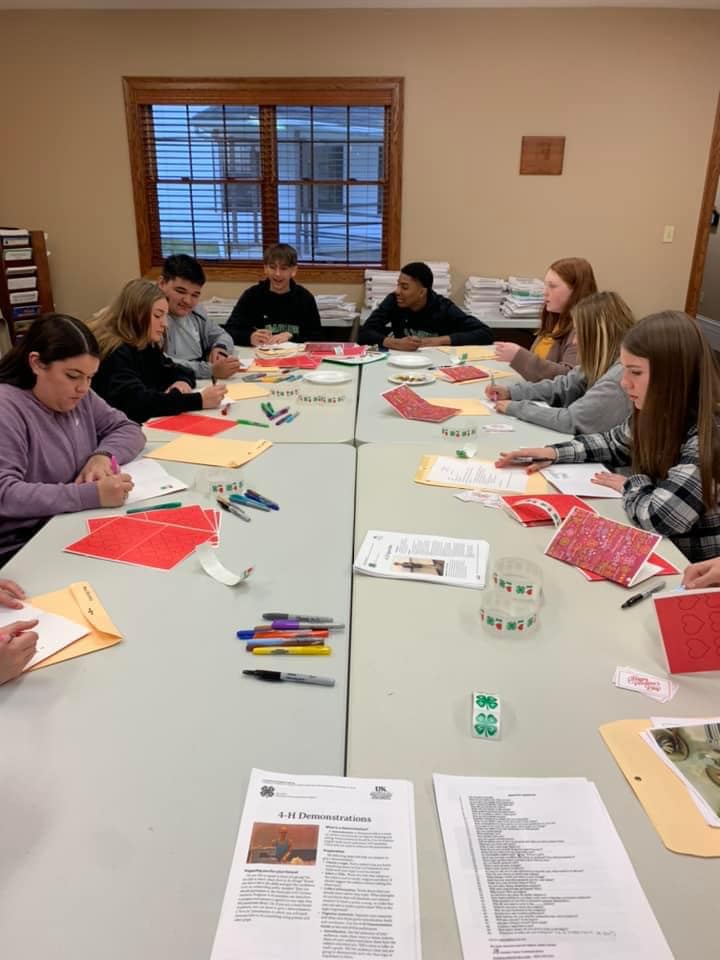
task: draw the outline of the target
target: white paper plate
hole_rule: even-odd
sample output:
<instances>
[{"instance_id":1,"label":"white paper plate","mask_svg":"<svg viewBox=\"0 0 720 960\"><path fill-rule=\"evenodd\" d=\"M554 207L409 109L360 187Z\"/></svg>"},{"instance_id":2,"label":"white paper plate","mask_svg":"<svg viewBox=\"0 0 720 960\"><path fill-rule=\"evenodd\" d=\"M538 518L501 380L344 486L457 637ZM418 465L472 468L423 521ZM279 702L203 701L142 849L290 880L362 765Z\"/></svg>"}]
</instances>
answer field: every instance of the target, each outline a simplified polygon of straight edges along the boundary
<instances>
[{"instance_id":1,"label":"white paper plate","mask_svg":"<svg viewBox=\"0 0 720 960\"><path fill-rule=\"evenodd\" d=\"M408 373L404 374L396 374L388 378L390 382L397 384L406 385L413 387L435 383L435 378L428 373Z\"/></svg>"},{"instance_id":2,"label":"white paper plate","mask_svg":"<svg viewBox=\"0 0 720 960\"><path fill-rule=\"evenodd\" d=\"M390 365L408 369L418 369L428 367L432 365L432 360L425 355L413 353L407 354L393 354L389 356L388 361Z\"/></svg>"},{"instance_id":3,"label":"white paper plate","mask_svg":"<svg viewBox=\"0 0 720 960\"><path fill-rule=\"evenodd\" d=\"M303 379L310 383L320 385L335 385L345 383L351 381L352 375L346 371L340 370L317 370L305 374Z\"/></svg>"}]
</instances>

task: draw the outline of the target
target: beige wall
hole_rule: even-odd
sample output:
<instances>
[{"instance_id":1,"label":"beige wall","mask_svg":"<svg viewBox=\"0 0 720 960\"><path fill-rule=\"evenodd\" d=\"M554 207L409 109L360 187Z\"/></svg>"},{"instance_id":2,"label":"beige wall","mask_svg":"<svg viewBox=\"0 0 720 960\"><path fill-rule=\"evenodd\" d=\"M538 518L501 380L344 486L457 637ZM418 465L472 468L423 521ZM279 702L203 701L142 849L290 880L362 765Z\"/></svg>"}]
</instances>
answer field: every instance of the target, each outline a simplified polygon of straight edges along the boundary
<instances>
[{"instance_id":1,"label":"beige wall","mask_svg":"<svg viewBox=\"0 0 720 960\"><path fill-rule=\"evenodd\" d=\"M467 274L541 274L552 259L576 254L592 260L601 286L620 290L638 313L683 305L718 89L717 52L720 35L720 12L641 10L344 11L54 13L1 12L4 146L0 158L0 220L49 231L57 307L85 317L138 271L121 76L401 75L406 81L404 141L402 258L449 259L457 292ZM564 134L567 138L565 172L562 177L518 177L519 141L523 134ZM242 285L214 284L209 291L233 297ZM661 243L663 224L676 225L674 244Z\"/></svg>"}]
</instances>

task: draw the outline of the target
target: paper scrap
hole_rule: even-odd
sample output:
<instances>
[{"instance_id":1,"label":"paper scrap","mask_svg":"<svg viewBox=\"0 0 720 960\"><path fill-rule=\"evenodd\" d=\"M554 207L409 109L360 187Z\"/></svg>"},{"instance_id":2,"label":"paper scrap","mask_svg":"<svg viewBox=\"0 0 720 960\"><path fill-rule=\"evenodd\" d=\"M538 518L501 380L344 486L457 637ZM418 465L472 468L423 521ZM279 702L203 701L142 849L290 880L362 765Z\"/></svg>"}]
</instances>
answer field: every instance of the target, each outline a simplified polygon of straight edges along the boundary
<instances>
[{"instance_id":1,"label":"paper scrap","mask_svg":"<svg viewBox=\"0 0 720 960\"><path fill-rule=\"evenodd\" d=\"M237 574L225 567L219 560L215 551L208 543L199 545L195 552L204 571L212 578L218 582L227 586L234 586L248 579L252 573L254 568L250 567L246 568L241 574Z\"/></svg>"},{"instance_id":2,"label":"paper scrap","mask_svg":"<svg viewBox=\"0 0 720 960\"><path fill-rule=\"evenodd\" d=\"M672 699L679 689L679 685L673 681L646 673L627 666L618 666L613 677L613 683L617 688L639 692L659 702L664 703Z\"/></svg>"},{"instance_id":3,"label":"paper scrap","mask_svg":"<svg viewBox=\"0 0 720 960\"><path fill-rule=\"evenodd\" d=\"M465 502L477 503L483 506L495 509L502 509L502 499L499 495L491 493L487 493L477 490L465 490L453 495L458 499Z\"/></svg>"}]
</instances>

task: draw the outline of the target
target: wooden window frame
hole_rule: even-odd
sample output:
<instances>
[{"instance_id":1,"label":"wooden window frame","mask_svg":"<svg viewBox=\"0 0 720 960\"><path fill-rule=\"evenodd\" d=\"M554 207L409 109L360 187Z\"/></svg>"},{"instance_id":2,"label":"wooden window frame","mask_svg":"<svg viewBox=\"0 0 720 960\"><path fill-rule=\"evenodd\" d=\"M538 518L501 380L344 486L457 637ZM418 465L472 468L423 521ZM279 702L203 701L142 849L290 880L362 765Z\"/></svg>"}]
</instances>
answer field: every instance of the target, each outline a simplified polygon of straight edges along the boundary
<instances>
[{"instance_id":1,"label":"wooden window frame","mask_svg":"<svg viewBox=\"0 0 720 960\"><path fill-rule=\"evenodd\" d=\"M142 114L145 106L161 104L219 104L278 106L382 106L388 108L389 116L384 147L387 167L384 196L387 211L386 230L382 245L384 266L391 270L400 267L400 235L401 231L403 78L216 78L180 78L124 77L123 81L140 267L143 276L159 275L161 264L153 262L150 226L154 215L144 176L144 148L142 134ZM366 266L301 263L303 281L362 283ZM208 280L223 281L257 279L263 261L259 260L236 266L202 264ZM269 182L264 189L273 190Z\"/></svg>"}]
</instances>

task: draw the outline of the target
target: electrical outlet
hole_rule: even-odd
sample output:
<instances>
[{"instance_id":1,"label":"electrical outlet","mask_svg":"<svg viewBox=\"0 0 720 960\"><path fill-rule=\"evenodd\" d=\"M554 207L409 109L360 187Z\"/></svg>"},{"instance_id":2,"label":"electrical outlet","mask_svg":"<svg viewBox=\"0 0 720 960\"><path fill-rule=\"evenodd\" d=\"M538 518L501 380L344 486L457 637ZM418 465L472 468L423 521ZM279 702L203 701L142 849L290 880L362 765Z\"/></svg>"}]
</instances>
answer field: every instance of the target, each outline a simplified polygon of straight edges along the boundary
<instances>
[{"instance_id":1,"label":"electrical outlet","mask_svg":"<svg viewBox=\"0 0 720 960\"><path fill-rule=\"evenodd\" d=\"M665 225L663 231L663 243L672 243L674 239L674 235L675 227L672 225Z\"/></svg>"}]
</instances>

